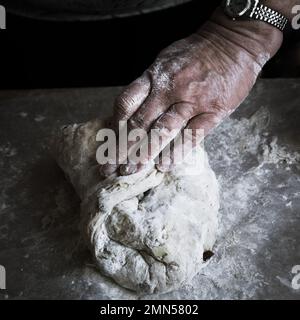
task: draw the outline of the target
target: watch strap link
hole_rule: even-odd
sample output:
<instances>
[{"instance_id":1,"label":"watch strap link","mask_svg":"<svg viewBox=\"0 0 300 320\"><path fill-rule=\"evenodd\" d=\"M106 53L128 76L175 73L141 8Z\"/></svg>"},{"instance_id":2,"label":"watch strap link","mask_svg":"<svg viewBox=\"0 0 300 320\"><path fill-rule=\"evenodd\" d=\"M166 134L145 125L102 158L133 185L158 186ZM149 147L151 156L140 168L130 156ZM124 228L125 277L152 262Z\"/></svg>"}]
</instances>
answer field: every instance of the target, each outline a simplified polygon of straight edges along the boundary
<instances>
[{"instance_id":1,"label":"watch strap link","mask_svg":"<svg viewBox=\"0 0 300 320\"><path fill-rule=\"evenodd\" d=\"M256 3L253 8L252 12L250 14L250 18L266 22L276 27L280 30L283 31L288 23L288 19L284 16L278 12L264 5L259 3L259 1L256 1Z\"/></svg>"}]
</instances>

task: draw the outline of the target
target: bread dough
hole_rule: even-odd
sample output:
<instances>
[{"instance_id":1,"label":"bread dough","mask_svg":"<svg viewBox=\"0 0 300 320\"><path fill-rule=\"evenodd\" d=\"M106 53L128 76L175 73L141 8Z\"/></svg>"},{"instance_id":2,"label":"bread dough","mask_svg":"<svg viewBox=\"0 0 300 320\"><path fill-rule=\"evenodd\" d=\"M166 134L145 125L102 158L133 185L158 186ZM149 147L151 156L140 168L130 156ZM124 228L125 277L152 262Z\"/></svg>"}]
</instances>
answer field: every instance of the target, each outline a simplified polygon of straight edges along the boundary
<instances>
[{"instance_id":1,"label":"bread dough","mask_svg":"<svg viewBox=\"0 0 300 320\"><path fill-rule=\"evenodd\" d=\"M97 132L104 126L101 120L96 120L83 124L77 124L65 126L55 135L54 148L54 154L58 163L70 180L81 199L81 227L83 235L95 259L96 264L101 273L111 278L117 283L123 287L143 293L164 292L174 289L191 280L203 265L203 253L208 250L212 250L216 236L219 205L218 184L214 173L210 167L205 152L202 152L204 162L202 166L193 164L185 163L176 167L172 172L164 174L156 170L152 163L141 172L128 176L119 177L114 175L104 180L100 179L96 157L96 150L99 144L95 139Z\"/></svg>"}]
</instances>

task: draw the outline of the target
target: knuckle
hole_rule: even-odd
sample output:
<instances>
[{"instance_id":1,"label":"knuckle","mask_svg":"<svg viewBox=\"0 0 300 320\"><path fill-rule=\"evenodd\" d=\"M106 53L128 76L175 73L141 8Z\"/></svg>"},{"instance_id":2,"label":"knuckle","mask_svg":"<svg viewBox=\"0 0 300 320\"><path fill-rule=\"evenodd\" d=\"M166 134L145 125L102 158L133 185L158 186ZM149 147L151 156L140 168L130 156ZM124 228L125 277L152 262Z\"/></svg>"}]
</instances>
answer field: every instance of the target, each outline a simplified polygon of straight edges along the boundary
<instances>
[{"instance_id":1,"label":"knuckle","mask_svg":"<svg viewBox=\"0 0 300 320\"><path fill-rule=\"evenodd\" d=\"M150 69L150 73L152 80L153 87L152 88L155 93L162 92L170 91L173 87L173 74L172 69L169 63L167 62L161 62L153 65Z\"/></svg>"},{"instance_id":2,"label":"knuckle","mask_svg":"<svg viewBox=\"0 0 300 320\"><path fill-rule=\"evenodd\" d=\"M214 101L211 103L211 107L215 116L218 117L225 117L229 112L226 110L229 109L225 107L224 103L222 103L219 101Z\"/></svg>"},{"instance_id":3,"label":"knuckle","mask_svg":"<svg viewBox=\"0 0 300 320\"><path fill-rule=\"evenodd\" d=\"M130 95L125 92L124 92L118 96L115 101L115 108L118 114L122 116L125 116L130 113L130 110L133 104L134 104L134 100Z\"/></svg>"},{"instance_id":4,"label":"knuckle","mask_svg":"<svg viewBox=\"0 0 300 320\"><path fill-rule=\"evenodd\" d=\"M138 116L136 116L132 117L129 121L129 127L132 128L142 129L146 129L146 123L142 118Z\"/></svg>"},{"instance_id":5,"label":"knuckle","mask_svg":"<svg viewBox=\"0 0 300 320\"><path fill-rule=\"evenodd\" d=\"M129 95L125 92L121 93L116 99L116 104L118 107L125 108L129 105L130 105L132 99L131 99L130 95Z\"/></svg>"},{"instance_id":6,"label":"knuckle","mask_svg":"<svg viewBox=\"0 0 300 320\"><path fill-rule=\"evenodd\" d=\"M162 117L160 117L154 124L152 128L153 129L155 133L163 134L167 134L172 128L174 126L171 120L166 118L168 117L164 116Z\"/></svg>"},{"instance_id":7,"label":"knuckle","mask_svg":"<svg viewBox=\"0 0 300 320\"><path fill-rule=\"evenodd\" d=\"M189 119L195 114L195 110L196 108L193 104L183 103L178 103L173 106L172 111L176 114L183 120L185 120Z\"/></svg>"},{"instance_id":8,"label":"knuckle","mask_svg":"<svg viewBox=\"0 0 300 320\"><path fill-rule=\"evenodd\" d=\"M176 103L167 111L163 117L165 121L166 122L173 128L177 128L186 125L189 120L196 114L196 107L191 103Z\"/></svg>"}]
</instances>

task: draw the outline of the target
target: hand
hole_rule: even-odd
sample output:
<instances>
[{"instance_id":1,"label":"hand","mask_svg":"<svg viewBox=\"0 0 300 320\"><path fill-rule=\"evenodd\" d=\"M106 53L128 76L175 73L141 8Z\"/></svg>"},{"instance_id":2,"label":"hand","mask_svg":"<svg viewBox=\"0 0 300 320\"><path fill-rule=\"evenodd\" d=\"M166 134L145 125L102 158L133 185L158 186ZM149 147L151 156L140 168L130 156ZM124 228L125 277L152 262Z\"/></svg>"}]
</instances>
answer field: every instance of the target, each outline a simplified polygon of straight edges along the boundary
<instances>
[{"instance_id":1,"label":"hand","mask_svg":"<svg viewBox=\"0 0 300 320\"><path fill-rule=\"evenodd\" d=\"M146 162L156 158L167 145L185 128L194 130L188 139L195 139L199 133L205 136L240 105L250 92L263 66L277 50L280 46L282 39L281 34L274 28L262 23L256 25L254 21L248 29L240 23L234 24L226 18L219 18L217 13L214 19L206 23L198 32L185 39L176 42L161 52L156 60L144 74L127 87L117 99L114 117L115 127L119 121L128 121L128 131L139 128L144 129L149 135L150 129L159 129L162 137L162 143L154 145L149 142L149 151L139 164L124 164L119 167L119 171L123 175L131 174L141 170ZM156 166L160 171L168 171L171 167L180 151L175 146L172 151L171 164L163 155L161 163ZM100 168L103 175L109 175L118 169L117 165L105 165ZM117 155L121 163L126 154ZM132 144L128 144L129 153L134 151L130 150ZM254 28L252 34L250 28Z\"/></svg>"}]
</instances>

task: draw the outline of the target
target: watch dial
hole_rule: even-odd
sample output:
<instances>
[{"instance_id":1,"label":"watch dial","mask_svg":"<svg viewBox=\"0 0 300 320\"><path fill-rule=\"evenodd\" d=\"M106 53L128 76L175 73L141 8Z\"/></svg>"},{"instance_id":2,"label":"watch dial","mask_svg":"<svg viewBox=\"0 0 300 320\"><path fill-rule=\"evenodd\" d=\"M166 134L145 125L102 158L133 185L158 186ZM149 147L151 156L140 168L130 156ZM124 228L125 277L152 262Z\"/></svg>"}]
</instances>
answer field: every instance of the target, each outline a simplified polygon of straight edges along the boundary
<instances>
[{"instance_id":1,"label":"watch dial","mask_svg":"<svg viewBox=\"0 0 300 320\"><path fill-rule=\"evenodd\" d=\"M251 4L251 0L228 0L227 3L227 12L230 16L235 18L240 16L242 15L250 8Z\"/></svg>"}]
</instances>

